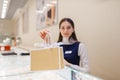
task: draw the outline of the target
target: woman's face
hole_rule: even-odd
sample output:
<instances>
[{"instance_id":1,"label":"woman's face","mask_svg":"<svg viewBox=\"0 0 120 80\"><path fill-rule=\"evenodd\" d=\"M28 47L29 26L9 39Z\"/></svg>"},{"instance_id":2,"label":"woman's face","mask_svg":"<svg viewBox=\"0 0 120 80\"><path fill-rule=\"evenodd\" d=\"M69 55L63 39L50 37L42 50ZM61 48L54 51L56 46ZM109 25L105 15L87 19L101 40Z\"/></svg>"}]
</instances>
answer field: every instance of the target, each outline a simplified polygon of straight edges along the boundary
<instances>
[{"instance_id":1,"label":"woman's face","mask_svg":"<svg viewBox=\"0 0 120 80\"><path fill-rule=\"evenodd\" d=\"M65 37L69 38L74 31L73 27L72 26L69 22L65 21L63 22L62 23L60 27L60 31L62 36Z\"/></svg>"}]
</instances>

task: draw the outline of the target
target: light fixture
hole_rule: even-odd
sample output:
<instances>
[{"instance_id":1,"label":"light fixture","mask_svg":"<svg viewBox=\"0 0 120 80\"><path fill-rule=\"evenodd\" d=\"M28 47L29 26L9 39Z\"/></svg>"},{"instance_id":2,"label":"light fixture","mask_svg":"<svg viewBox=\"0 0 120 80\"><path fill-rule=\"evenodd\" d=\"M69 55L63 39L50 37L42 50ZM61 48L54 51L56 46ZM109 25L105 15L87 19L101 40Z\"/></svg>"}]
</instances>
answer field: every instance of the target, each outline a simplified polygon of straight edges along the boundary
<instances>
[{"instance_id":1,"label":"light fixture","mask_svg":"<svg viewBox=\"0 0 120 80\"><path fill-rule=\"evenodd\" d=\"M6 16L7 11L9 7L10 1L11 0L3 0L2 11L1 10L2 14L1 12L1 18L5 18Z\"/></svg>"}]
</instances>

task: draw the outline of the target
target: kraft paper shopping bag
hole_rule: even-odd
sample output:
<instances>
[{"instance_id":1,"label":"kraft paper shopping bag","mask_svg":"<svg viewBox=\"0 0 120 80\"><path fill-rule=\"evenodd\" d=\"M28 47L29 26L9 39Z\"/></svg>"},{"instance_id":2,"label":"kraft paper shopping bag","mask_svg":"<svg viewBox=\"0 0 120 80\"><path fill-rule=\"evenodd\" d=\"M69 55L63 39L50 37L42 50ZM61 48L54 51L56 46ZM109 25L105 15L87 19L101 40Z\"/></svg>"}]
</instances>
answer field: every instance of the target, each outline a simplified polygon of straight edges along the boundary
<instances>
[{"instance_id":1,"label":"kraft paper shopping bag","mask_svg":"<svg viewBox=\"0 0 120 80\"><path fill-rule=\"evenodd\" d=\"M32 71L37 70L52 70L64 68L64 64L63 49L60 47L56 47L52 48L47 48L36 50L31 50L31 69Z\"/></svg>"}]
</instances>

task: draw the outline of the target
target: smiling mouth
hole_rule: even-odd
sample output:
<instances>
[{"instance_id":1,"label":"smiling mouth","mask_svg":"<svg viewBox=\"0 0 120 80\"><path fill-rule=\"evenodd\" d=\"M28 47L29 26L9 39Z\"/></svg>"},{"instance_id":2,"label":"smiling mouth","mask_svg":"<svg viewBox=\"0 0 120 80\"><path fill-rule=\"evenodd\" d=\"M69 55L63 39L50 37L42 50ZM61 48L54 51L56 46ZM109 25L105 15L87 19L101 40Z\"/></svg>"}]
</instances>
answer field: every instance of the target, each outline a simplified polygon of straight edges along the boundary
<instances>
[{"instance_id":1,"label":"smiling mouth","mask_svg":"<svg viewBox=\"0 0 120 80\"><path fill-rule=\"evenodd\" d=\"M66 35L70 35L68 34L63 34Z\"/></svg>"},{"instance_id":2,"label":"smiling mouth","mask_svg":"<svg viewBox=\"0 0 120 80\"><path fill-rule=\"evenodd\" d=\"M70 35L68 34L64 34L64 36L68 37Z\"/></svg>"}]
</instances>

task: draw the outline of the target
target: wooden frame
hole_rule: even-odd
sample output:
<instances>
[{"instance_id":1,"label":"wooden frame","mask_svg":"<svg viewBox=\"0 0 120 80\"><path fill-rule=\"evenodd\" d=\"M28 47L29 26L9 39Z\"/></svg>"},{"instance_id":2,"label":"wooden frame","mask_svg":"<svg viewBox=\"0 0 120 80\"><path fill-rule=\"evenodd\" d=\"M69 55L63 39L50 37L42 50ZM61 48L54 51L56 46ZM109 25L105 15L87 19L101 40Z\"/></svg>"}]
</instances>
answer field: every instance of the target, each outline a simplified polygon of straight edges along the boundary
<instances>
[{"instance_id":1,"label":"wooden frame","mask_svg":"<svg viewBox=\"0 0 120 80\"><path fill-rule=\"evenodd\" d=\"M58 1L56 0L36 0L37 6L36 11L37 9L36 13L37 12L36 18L37 26L37 30L39 30L39 29L47 27L52 26L56 24L58 19L57 17L58 15L58 10L57 12L58 7L57 9L58 4L57 6Z\"/></svg>"}]
</instances>

